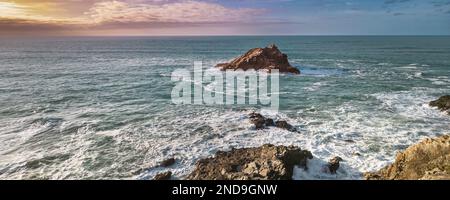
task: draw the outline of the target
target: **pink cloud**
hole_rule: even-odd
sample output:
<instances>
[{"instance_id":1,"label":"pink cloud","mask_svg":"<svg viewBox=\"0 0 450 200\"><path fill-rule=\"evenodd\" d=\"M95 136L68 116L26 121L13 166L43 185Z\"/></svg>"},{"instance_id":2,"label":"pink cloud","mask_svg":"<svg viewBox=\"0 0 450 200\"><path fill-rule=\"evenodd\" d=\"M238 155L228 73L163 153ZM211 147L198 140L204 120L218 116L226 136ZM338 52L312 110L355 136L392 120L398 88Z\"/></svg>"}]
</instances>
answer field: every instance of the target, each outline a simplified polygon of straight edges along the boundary
<instances>
[{"instance_id":1,"label":"pink cloud","mask_svg":"<svg viewBox=\"0 0 450 200\"><path fill-rule=\"evenodd\" d=\"M242 8L238 9L228 8L218 4L195 1L170 2L162 0L157 0L160 4L131 3L120 1L111 1L95 3L89 11L85 13L87 15L97 23L108 23L112 22L127 23L140 23L144 22L153 23L209 23L232 22L249 22L256 16L263 14L265 10L259 9Z\"/></svg>"},{"instance_id":2,"label":"pink cloud","mask_svg":"<svg viewBox=\"0 0 450 200\"><path fill-rule=\"evenodd\" d=\"M246 28L251 24L264 23L264 20L254 20L266 14L265 9L239 8L234 8L226 7L217 3L183 0L113 0L111 1L93 1L85 11L80 13L77 17L60 19L55 19L43 16L3 17L0 14L0 35L27 35L44 34L61 35L59 34L69 35L73 34L80 35L119 33L127 34L130 33L134 34L147 33L153 34L190 33L206 33L209 31L220 30L220 32L234 32L238 29Z\"/></svg>"}]
</instances>

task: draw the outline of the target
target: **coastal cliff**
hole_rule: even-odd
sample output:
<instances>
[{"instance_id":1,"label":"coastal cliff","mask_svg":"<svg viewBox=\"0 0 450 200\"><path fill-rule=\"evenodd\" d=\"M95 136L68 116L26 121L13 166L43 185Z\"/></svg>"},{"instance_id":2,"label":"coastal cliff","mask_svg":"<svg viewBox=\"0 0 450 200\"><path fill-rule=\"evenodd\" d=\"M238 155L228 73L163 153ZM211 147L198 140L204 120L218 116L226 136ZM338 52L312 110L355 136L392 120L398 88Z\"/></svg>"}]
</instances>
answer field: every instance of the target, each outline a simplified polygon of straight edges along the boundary
<instances>
[{"instance_id":1,"label":"coastal cliff","mask_svg":"<svg viewBox=\"0 0 450 200\"><path fill-rule=\"evenodd\" d=\"M398 154L394 163L384 168L377 172L371 172L364 175L367 180L450 180L450 135L445 135L437 138L429 138L424 140L417 144L411 146L404 151Z\"/></svg>"}]
</instances>

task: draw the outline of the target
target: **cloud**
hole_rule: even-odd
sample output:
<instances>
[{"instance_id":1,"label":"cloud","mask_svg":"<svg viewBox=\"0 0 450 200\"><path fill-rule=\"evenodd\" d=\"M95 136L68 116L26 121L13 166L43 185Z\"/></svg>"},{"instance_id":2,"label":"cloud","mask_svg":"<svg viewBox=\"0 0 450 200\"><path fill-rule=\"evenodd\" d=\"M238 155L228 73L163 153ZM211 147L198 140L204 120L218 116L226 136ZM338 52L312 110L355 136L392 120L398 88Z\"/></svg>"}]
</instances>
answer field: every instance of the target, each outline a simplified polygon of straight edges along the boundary
<instances>
[{"instance_id":1,"label":"cloud","mask_svg":"<svg viewBox=\"0 0 450 200\"><path fill-rule=\"evenodd\" d=\"M435 7L435 8L437 12L440 12L444 14L450 14L450 0L435 0L430 3Z\"/></svg>"},{"instance_id":2,"label":"cloud","mask_svg":"<svg viewBox=\"0 0 450 200\"><path fill-rule=\"evenodd\" d=\"M159 5L151 4L128 3L121 1L109 1L96 3L86 14L96 23L112 23L116 22L121 23L200 23L240 22L249 22L256 16L263 14L264 10L260 9L240 8L238 9L228 8L218 4L194 1L185 1L170 3L164 3ZM167 2L163 0L160 0L156 2Z\"/></svg>"},{"instance_id":3,"label":"cloud","mask_svg":"<svg viewBox=\"0 0 450 200\"><path fill-rule=\"evenodd\" d=\"M0 33L13 33L23 31L51 32L52 33L64 31L64 32L77 31L89 29L93 30L116 29L151 29L166 28L207 26L213 24L221 24L225 25L236 24L245 24L252 23L256 17L262 17L267 11L263 9L241 8L234 8L226 7L217 3L196 1L170 0L124 0L120 1L114 0L112 1L93 1L91 5L87 10L76 17L64 18L58 18L58 20L53 20L53 18L37 15L30 15L22 13L17 14L25 10L20 7L14 7L8 4L11 8L8 15L0 15ZM267 18L262 18L261 23L266 22L275 22Z\"/></svg>"}]
</instances>

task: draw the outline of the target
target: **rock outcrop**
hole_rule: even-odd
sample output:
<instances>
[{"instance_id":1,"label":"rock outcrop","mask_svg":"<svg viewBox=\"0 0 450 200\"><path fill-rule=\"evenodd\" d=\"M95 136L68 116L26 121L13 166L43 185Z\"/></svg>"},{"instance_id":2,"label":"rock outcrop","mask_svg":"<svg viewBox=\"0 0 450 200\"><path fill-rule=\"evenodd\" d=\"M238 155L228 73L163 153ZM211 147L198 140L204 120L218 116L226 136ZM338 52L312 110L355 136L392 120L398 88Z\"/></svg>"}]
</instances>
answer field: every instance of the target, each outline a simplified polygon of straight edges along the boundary
<instances>
[{"instance_id":1,"label":"rock outcrop","mask_svg":"<svg viewBox=\"0 0 450 200\"><path fill-rule=\"evenodd\" d=\"M160 167L169 167L175 164L176 163L176 159L174 158L169 158L165 160L160 163Z\"/></svg>"},{"instance_id":2,"label":"rock outcrop","mask_svg":"<svg viewBox=\"0 0 450 200\"><path fill-rule=\"evenodd\" d=\"M441 179L450 180L450 135L446 135L441 137L432 139L426 139L419 143L408 148L403 152L398 154L394 163L384 168L378 172L365 174L365 178L369 180L443 180Z\"/></svg>"},{"instance_id":3,"label":"rock outcrop","mask_svg":"<svg viewBox=\"0 0 450 200\"><path fill-rule=\"evenodd\" d=\"M263 129L267 127L273 126L276 127L290 131L294 132L297 131L295 127L290 124L286 121L281 120L277 121L274 120L270 118L264 117L263 115L254 112L249 114L249 118L251 123L255 125L255 129Z\"/></svg>"},{"instance_id":4,"label":"rock outcrop","mask_svg":"<svg viewBox=\"0 0 450 200\"><path fill-rule=\"evenodd\" d=\"M170 180L172 175L172 173L173 172L170 171L166 172L160 173L155 176L153 180Z\"/></svg>"},{"instance_id":5,"label":"rock outcrop","mask_svg":"<svg viewBox=\"0 0 450 200\"><path fill-rule=\"evenodd\" d=\"M192 180L288 180L292 179L294 166L302 167L306 169L308 159L312 159L312 155L311 152L292 146L288 147L284 146L264 145L261 147L254 148L232 149L231 151L227 152L220 151L216 153L215 157L203 159L197 162L195 170L186 178Z\"/></svg>"},{"instance_id":6,"label":"rock outcrop","mask_svg":"<svg viewBox=\"0 0 450 200\"><path fill-rule=\"evenodd\" d=\"M336 173L340 166L340 162L344 160L340 157L337 156L329 160L328 164L327 165L328 168L330 173L332 174L336 174Z\"/></svg>"},{"instance_id":7,"label":"rock outcrop","mask_svg":"<svg viewBox=\"0 0 450 200\"><path fill-rule=\"evenodd\" d=\"M227 70L236 70L240 69L245 71L250 69L259 70L266 70L269 74L272 70L277 69L281 73L287 73L300 74L300 71L296 68L290 65L287 55L281 52L276 45L273 44L269 46L264 48L255 48L250 50L243 55L235 59L229 63L223 63L216 65L224 71Z\"/></svg>"},{"instance_id":8,"label":"rock outcrop","mask_svg":"<svg viewBox=\"0 0 450 200\"><path fill-rule=\"evenodd\" d=\"M285 121L279 120L281 121L278 121L275 123L276 127L283 129L290 130L290 131L294 131L294 127L287 122Z\"/></svg>"},{"instance_id":9,"label":"rock outcrop","mask_svg":"<svg viewBox=\"0 0 450 200\"><path fill-rule=\"evenodd\" d=\"M442 111L447 111L450 116L450 95L446 95L439 98L438 100L432 101L428 104L432 107L436 107Z\"/></svg>"},{"instance_id":10,"label":"rock outcrop","mask_svg":"<svg viewBox=\"0 0 450 200\"><path fill-rule=\"evenodd\" d=\"M249 116L250 122L255 125L255 128L258 129L262 129L266 127L267 125L266 126L266 121L267 119L265 117L258 113L250 113ZM272 121L273 123L273 120Z\"/></svg>"}]
</instances>

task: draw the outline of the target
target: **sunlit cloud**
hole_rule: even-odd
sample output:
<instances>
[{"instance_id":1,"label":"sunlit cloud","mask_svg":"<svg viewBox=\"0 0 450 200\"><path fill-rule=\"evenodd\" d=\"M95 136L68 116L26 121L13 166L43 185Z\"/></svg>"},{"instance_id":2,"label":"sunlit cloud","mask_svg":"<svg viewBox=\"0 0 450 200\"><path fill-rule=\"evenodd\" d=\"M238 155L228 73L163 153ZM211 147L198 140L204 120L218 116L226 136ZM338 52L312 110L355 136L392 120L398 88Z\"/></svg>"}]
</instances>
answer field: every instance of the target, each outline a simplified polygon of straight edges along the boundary
<instances>
[{"instance_id":1,"label":"sunlit cloud","mask_svg":"<svg viewBox=\"0 0 450 200\"><path fill-rule=\"evenodd\" d=\"M129 3L120 1L97 2L86 14L97 23L108 22L118 22L122 23L131 22L151 22L176 23L183 22L187 23L236 22L249 22L256 16L260 15L265 11L262 9L247 9L249 8L235 9L227 8L218 4L193 1L187 1L163 4L159 5Z\"/></svg>"},{"instance_id":2,"label":"sunlit cloud","mask_svg":"<svg viewBox=\"0 0 450 200\"><path fill-rule=\"evenodd\" d=\"M9 2L0 2L0 17L5 18L10 18L20 16L25 16L29 14L27 11L28 10L26 6L24 6Z\"/></svg>"},{"instance_id":3,"label":"sunlit cloud","mask_svg":"<svg viewBox=\"0 0 450 200\"><path fill-rule=\"evenodd\" d=\"M65 17L53 18L49 16L34 14L30 14L30 7L26 5L20 5L9 2L1 2L0 5L0 32L11 32L25 30L48 31L78 29L88 29L137 28L141 29L146 28L178 27L197 26L200 24L223 23L250 23L255 17L260 16L265 12L265 9L237 8L228 8L217 3L193 1L143 0L145 1L115 1L108 1L92 2L92 5L85 11L74 17Z\"/></svg>"},{"instance_id":4,"label":"sunlit cloud","mask_svg":"<svg viewBox=\"0 0 450 200\"><path fill-rule=\"evenodd\" d=\"M38 34L38 33L55 35L66 34L98 35L107 34L121 35L172 34L309 34L371 34L375 32L387 34L399 34L412 33L412 27L415 33L437 34L450 34L448 19L450 8L449 0L379 0L375 1L343 0L328 1L304 0L134 0L0 0L0 35Z\"/></svg>"}]
</instances>

